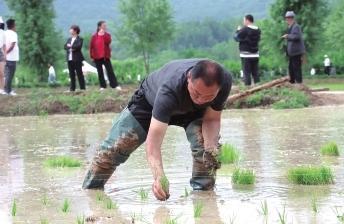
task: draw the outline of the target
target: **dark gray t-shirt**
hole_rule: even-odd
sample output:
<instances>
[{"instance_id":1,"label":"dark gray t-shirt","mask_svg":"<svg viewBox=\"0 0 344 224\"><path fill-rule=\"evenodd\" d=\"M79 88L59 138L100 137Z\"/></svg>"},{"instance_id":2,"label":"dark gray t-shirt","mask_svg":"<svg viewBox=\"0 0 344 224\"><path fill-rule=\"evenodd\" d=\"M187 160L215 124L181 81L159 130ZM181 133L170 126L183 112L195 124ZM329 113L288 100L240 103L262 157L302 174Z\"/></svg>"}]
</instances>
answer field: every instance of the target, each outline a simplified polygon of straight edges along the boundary
<instances>
[{"instance_id":1,"label":"dark gray t-shirt","mask_svg":"<svg viewBox=\"0 0 344 224\"><path fill-rule=\"evenodd\" d=\"M153 107L152 116L158 120L165 123L169 123L171 117L177 115L181 115L194 112L203 111L210 105L214 110L219 111L223 109L231 88L231 76L229 72L225 72L225 77L218 94L213 101L203 105L197 105L193 103L188 92L187 85L187 72L200 61L205 59L184 59L182 60L175 60L165 65L160 69L150 74L143 82L141 87L144 89L145 97L149 104Z\"/></svg>"}]
</instances>

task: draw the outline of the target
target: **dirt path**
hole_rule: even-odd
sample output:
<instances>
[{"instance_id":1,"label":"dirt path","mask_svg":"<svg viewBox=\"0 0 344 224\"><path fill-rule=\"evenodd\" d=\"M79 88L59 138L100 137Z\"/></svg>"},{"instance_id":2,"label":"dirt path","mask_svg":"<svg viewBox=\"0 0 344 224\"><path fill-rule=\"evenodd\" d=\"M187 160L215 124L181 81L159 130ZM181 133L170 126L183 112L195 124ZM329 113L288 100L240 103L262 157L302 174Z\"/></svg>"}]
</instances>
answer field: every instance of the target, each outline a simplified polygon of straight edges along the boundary
<instances>
[{"instance_id":1,"label":"dirt path","mask_svg":"<svg viewBox=\"0 0 344 224\"><path fill-rule=\"evenodd\" d=\"M333 105L343 105L344 103L344 91L323 91L319 92L312 92L311 98L312 104L312 106L316 106Z\"/></svg>"}]
</instances>

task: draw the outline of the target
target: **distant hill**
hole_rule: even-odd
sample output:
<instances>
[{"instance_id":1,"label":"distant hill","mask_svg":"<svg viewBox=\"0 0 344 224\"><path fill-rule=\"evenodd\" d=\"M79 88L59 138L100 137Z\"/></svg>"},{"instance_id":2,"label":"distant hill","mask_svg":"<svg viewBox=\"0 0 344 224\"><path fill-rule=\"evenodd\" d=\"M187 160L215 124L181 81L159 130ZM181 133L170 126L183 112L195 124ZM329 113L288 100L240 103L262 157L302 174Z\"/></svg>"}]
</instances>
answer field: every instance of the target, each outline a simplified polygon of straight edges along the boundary
<instances>
[{"instance_id":1,"label":"distant hill","mask_svg":"<svg viewBox=\"0 0 344 224\"><path fill-rule=\"evenodd\" d=\"M252 0L248 1L228 0L171 0L175 19L178 22L184 21L199 20L209 17L219 20L226 20L240 17L247 13L251 13L258 18L264 18L268 13L268 9L273 0ZM98 20L103 20L112 21L114 24L119 18L119 13L117 7L118 0L55 0L55 8L57 17L56 22L59 29L67 30L70 24L79 24L84 32L91 32L95 29L95 25ZM0 15L5 16L10 14L5 2L5 0L0 0Z\"/></svg>"}]
</instances>

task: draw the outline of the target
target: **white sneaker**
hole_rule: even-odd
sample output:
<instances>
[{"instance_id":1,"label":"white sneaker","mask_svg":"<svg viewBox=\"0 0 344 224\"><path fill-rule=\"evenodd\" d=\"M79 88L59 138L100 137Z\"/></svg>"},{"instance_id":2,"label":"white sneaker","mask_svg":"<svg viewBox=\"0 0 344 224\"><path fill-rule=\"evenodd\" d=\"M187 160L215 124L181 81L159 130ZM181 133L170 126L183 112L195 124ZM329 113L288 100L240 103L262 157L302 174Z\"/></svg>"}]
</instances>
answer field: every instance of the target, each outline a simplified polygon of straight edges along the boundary
<instances>
[{"instance_id":1,"label":"white sneaker","mask_svg":"<svg viewBox=\"0 0 344 224\"><path fill-rule=\"evenodd\" d=\"M2 89L0 89L0 95L6 95L6 92Z\"/></svg>"},{"instance_id":2,"label":"white sneaker","mask_svg":"<svg viewBox=\"0 0 344 224\"><path fill-rule=\"evenodd\" d=\"M100 88L99 91L104 91L105 89L104 88Z\"/></svg>"},{"instance_id":3,"label":"white sneaker","mask_svg":"<svg viewBox=\"0 0 344 224\"><path fill-rule=\"evenodd\" d=\"M123 91L122 90L121 86L117 86L115 89L119 91Z\"/></svg>"},{"instance_id":4,"label":"white sneaker","mask_svg":"<svg viewBox=\"0 0 344 224\"><path fill-rule=\"evenodd\" d=\"M16 96L17 94L13 91L11 91L8 95L12 96Z\"/></svg>"}]
</instances>

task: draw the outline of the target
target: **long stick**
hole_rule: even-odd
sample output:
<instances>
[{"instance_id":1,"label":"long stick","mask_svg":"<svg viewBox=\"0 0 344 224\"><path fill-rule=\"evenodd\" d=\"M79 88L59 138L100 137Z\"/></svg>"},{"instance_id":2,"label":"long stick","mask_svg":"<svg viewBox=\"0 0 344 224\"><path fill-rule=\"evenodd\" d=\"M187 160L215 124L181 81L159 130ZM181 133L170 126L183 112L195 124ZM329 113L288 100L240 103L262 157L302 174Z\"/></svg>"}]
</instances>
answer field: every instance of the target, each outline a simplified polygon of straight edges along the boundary
<instances>
[{"instance_id":1,"label":"long stick","mask_svg":"<svg viewBox=\"0 0 344 224\"><path fill-rule=\"evenodd\" d=\"M227 100L227 104L231 104L236 101L240 99L244 98L252 94L262 90L270 88L276 86L278 86L288 81L289 81L289 77L283 77L266 83L252 88L242 92L229 96Z\"/></svg>"}]
</instances>

